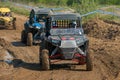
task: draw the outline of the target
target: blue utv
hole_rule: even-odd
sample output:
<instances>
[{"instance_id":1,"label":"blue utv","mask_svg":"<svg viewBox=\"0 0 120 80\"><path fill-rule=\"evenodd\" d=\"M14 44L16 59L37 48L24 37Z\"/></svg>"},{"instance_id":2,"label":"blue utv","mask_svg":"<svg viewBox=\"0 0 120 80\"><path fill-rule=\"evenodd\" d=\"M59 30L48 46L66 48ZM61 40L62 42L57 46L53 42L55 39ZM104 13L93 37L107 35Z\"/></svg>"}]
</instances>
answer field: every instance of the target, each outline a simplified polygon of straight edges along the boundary
<instances>
[{"instance_id":1,"label":"blue utv","mask_svg":"<svg viewBox=\"0 0 120 80\"><path fill-rule=\"evenodd\" d=\"M24 27L24 29L21 33L21 42L26 44L28 46L32 46L34 44L40 43L42 38L41 37L42 35L41 34L43 31L46 25L49 24L49 20L47 20L51 18L48 18L51 13L52 15L52 11L49 9L44 9L46 8L40 9L41 8L37 9L32 9L30 13L29 20L25 22Z\"/></svg>"}]
</instances>

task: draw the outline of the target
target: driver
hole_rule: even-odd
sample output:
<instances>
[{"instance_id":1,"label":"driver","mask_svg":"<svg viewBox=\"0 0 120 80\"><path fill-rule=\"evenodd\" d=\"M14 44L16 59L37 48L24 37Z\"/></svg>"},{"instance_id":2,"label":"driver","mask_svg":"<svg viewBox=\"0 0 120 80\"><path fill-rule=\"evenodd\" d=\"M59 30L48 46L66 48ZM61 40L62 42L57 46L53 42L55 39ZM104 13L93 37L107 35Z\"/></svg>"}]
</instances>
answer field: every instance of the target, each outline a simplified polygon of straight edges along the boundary
<instances>
[{"instance_id":1,"label":"driver","mask_svg":"<svg viewBox=\"0 0 120 80\"><path fill-rule=\"evenodd\" d=\"M74 19L70 24L71 29L72 28L76 28L77 27L77 23Z\"/></svg>"},{"instance_id":2,"label":"driver","mask_svg":"<svg viewBox=\"0 0 120 80\"><path fill-rule=\"evenodd\" d=\"M57 28L57 24L55 21L53 22L52 23L53 28Z\"/></svg>"}]
</instances>

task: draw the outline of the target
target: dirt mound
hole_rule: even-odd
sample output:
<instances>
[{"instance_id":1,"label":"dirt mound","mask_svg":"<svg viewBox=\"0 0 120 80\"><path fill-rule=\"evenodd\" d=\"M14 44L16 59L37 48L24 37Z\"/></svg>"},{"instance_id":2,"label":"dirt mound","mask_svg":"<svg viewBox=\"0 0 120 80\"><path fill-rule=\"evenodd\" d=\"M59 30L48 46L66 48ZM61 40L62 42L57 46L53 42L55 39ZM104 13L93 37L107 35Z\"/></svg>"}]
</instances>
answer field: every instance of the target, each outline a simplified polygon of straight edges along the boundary
<instances>
[{"instance_id":1,"label":"dirt mound","mask_svg":"<svg viewBox=\"0 0 120 80\"><path fill-rule=\"evenodd\" d=\"M119 46L120 38L120 24L116 22L112 21L105 21L98 19L94 19L89 21L83 25L85 32L88 36L90 41L90 54L91 52L94 57L93 59L94 67L95 68L100 71L100 75L101 74L103 79L100 80L106 80L106 79L110 80L114 80L119 77L120 67L120 56L119 58L120 52L119 54L120 50L120 44Z\"/></svg>"},{"instance_id":2,"label":"dirt mound","mask_svg":"<svg viewBox=\"0 0 120 80\"><path fill-rule=\"evenodd\" d=\"M7 48L13 45L9 44L11 43L9 42L6 40L4 39L6 38L0 38L0 46L4 48Z\"/></svg>"},{"instance_id":3,"label":"dirt mound","mask_svg":"<svg viewBox=\"0 0 120 80\"><path fill-rule=\"evenodd\" d=\"M3 60L5 56L6 56L5 51L4 49L0 49L0 60Z\"/></svg>"},{"instance_id":4,"label":"dirt mound","mask_svg":"<svg viewBox=\"0 0 120 80\"><path fill-rule=\"evenodd\" d=\"M11 54L10 55L8 51L10 47L12 47L11 43L6 40L4 39L6 38L0 38L0 69L1 75L6 75L12 72L10 71L13 70L13 66L8 64L10 63L8 62L12 62L10 61L14 58L13 57Z\"/></svg>"},{"instance_id":5,"label":"dirt mound","mask_svg":"<svg viewBox=\"0 0 120 80\"><path fill-rule=\"evenodd\" d=\"M12 43L8 41L4 38L0 38L0 49L1 53L6 51L7 52L12 53L12 51L10 50L14 49L15 51L15 47L11 44Z\"/></svg>"},{"instance_id":6,"label":"dirt mound","mask_svg":"<svg viewBox=\"0 0 120 80\"><path fill-rule=\"evenodd\" d=\"M5 69L12 68L12 66L4 62L0 62L0 69Z\"/></svg>"},{"instance_id":7,"label":"dirt mound","mask_svg":"<svg viewBox=\"0 0 120 80\"><path fill-rule=\"evenodd\" d=\"M116 39L117 36L117 39L120 35L120 25L116 23L111 21L112 22L105 21L98 19L93 19L95 20L91 20L84 24L83 26L86 34L89 36L101 39L112 39L112 40Z\"/></svg>"},{"instance_id":8,"label":"dirt mound","mask_svg":"<svg viewBox=\"0 0 120 80\"><path fill-rule=\"evenodd\" d=\"M9 48L12 47L11 43L6 40L4 39L6 38L0 38L0 60L2 61L6 60L9 56Z\"/></svg>"}]
</instances>

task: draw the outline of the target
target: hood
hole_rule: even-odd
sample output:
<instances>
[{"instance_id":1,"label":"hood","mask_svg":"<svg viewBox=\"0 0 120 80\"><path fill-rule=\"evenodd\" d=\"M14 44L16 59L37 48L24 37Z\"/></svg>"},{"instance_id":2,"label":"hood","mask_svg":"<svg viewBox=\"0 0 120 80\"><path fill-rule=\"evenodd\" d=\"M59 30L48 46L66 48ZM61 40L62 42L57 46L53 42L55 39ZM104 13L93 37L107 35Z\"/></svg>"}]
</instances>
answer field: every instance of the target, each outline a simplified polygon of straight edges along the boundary
<instances>
[{"instance_id":1,"label":"hood","mask_svg":"<svg viewBox=\"0 0 120 80\"><path fill-rule=\"evenodd\" d=\"M10 12L10 9L8 8L0 8L0 12L5 13L6 12Z\"/></svg>"},{"instance_id":2,"label":"hood","mask_svg":"<svg viewBox=\"0 0 120 80\"><path fill-rule=\"evenodd\" d=\"M59 47L64 48L72 48L75 47L73 48L77 47L76 40L74 36L62 36L60 37L61 39L61 46Z\"/></svg>"},{"instance_id":3,"label":"hood","mask_svg":"<svg viewBox=\"0 0 120 80\"><path fill-rule=\"evenodd\" d=\"M12 21L12 17L0 17L0 20L5 20L3 21L8 22Z\"/></svg>"},{"instance_id":4,"label":"hood","mask_svg":"<svg viewBox=\"0 0 120 80\"><path fill-rule=\"evenodd\" d=\"M78 35L64 35L60 36L61 35L57 36L50 36L49 39L51 39L50 42L51 40L56 43L60 41L61 43L61 47L76 47L82 45L83 45L86 40L84 36L80 35L82 36Z\"/></svg>"}]
</instances>

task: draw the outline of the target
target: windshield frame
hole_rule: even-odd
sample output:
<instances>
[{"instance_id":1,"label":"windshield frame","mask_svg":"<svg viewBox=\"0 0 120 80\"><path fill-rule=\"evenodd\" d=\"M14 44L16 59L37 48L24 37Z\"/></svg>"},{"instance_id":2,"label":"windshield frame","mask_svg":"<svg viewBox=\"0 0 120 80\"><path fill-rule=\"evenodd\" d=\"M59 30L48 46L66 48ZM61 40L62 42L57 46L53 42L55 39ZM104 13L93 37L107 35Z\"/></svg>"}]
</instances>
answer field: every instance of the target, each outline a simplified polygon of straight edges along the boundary
<instances>
[{"instance_id":1,"label":"windshield frame","mask_svg":"<svg viewBox=\"0 0 120 80\"><path fill-rule=\"evenodd\" d=\"M50 34L53 36L62 35L82 35L83 33L83 29L81 28L58 28L60 29L55 28L50 30ZM76 32L77 31L79 32ZM70 34L70 32L71 32L71 33Z\"/></svg>"}]
</instances>

